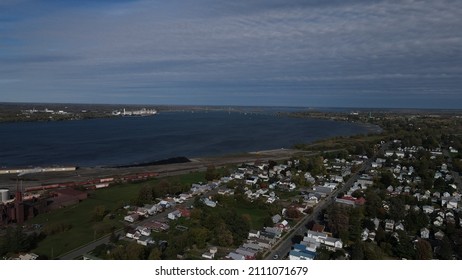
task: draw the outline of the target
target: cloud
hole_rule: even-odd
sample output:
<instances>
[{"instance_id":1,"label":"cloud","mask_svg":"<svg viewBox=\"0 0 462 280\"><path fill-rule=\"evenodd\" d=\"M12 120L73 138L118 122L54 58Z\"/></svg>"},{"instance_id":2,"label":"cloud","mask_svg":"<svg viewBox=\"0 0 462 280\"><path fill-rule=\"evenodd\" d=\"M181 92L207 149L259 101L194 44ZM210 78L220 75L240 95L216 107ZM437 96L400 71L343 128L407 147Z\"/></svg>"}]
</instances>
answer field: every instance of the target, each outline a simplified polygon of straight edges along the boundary
<instances>
[{"instance_id":1,"label":"cloud","mask_svg":"<svg viewBox=\"0 0 462 280\"><path fill-rule=\"evenodd\" d=\"M100 99L104 101L111 92L118 92L113 98L121 103L131 101L119 92L125 90L125 95L142 93L150 103L148 96L169 96L176 101L178 96L191 101L208 102L204 95L213 96L214 103L228 102L234 97L230 92L259 96L266 94L267 102L295 104L301 100L325 104L340 102L338 96L358 101L361 106L373 106L374 99L428 96L430 91L437 99L439 91L462 101L459 90L462 85L461 53L462 45L462 2L456 1L288 1L198 1L73 1L69 4L46 1L36 4L29 2L10 6L8 15L16 20L2 29L13 44L5 44L0 51L0 74L6 79L22 79L23 83L9 85L10 94L21 92L26 96L31 88L43 92L61 92L63 99L87 95L90 91L98 100L98 92L104 92ZM372 101L363 101L365 90ZM39 7L33 13L23 7ZM0 20L7 15L0 13ZM259 98L249 98L255 102Z\"/></svg>"}]
</instances>

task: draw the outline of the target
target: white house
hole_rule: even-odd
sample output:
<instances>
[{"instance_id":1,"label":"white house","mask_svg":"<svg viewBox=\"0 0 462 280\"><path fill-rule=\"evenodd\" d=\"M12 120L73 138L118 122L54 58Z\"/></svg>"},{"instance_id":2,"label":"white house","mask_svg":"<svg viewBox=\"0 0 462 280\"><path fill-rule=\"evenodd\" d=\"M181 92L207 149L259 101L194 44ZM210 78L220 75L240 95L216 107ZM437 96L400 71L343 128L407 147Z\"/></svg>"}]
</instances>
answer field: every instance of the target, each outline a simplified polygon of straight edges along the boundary
<instances>
[{"instance_id":1,"label":"white house","mask_svg":"<svg viewBox=\"0 0 462 280\"><path fill-rule=\"evenodd\" d=\"M400 230L404 231L405 229L403 223L399 222L397 225L396 223L395 230Z\"/></svg>"},{"instance_id":2,"label":"white house","mask_svg":"<svg viewBox=\"0 0 462 280\"><path fill-rule=\"evenodd\" d=\"M385 220L385 231L393 231L394 229L395 223L396 222L390 219L386 219L388 220Z\"/></svg>"},{"instance_id":3,"label":"white house","mask_svg":"<svg viewBox=\"0 0 462 280\"><path fill-rule=\"evenodd\" d=\"M369 229L365 228L361 234L361 237L362 241L366 241L367 240L369 236L369 231L370 233Z\"/></svg>"},{"instance_id":4,"label":"white house","mask_svg":"<svg viewBox=\"0 0 462 280\"><path fill-rule=\"evenodd\" d=\"M430 234L430 231L426 228L422 228L420 231L421 238L426 239L428 239Z\"/></svg>"},{"instance_id":5,"label":"white house","mask_svg":"<svg viewBox=\"0 0 462 280\"><path fill-rule=\"evenodd\" d=\"M124 220L128 222L132 223L138 220L139 219L139 215L135 213L136 214L132 214L124 217Z\"/></svg>"},{"instance_id":6,"label":"white house","mask_svg":"<svg viewBox=\"0 0 462 280\"><path fill-rule=\"evenodd\" d=\"M227 257L230 259L235 260L245 260L245 257L242 255L234 252L230 252Z\"/></svg>"},{"instance_id":7,"label":"white house","mask_svg":"<svg viewBox=\"0 0 462 280\"><path fill-rule=\"evenodd\" d=\"M447 209L454 209L458 208L458 200L455 198L451 198L447 203Z\"/></svg>"},{"instance_id":8,"label":"white house","mask_svg":"<svg viewBox=\"0 0 462 280\"><path fill-rule=\"evenodd\" d=\"M144 246L148 246L148 245L156 243L152 240L152 238L148 236L141 236L137 241L137 243Z\"/></svg>"},{"instance_id":9,"label":"white house","mask_svg":"<svg viewBox=\"0 0 462 280\"><path fill-rule=\"evenodd\" d=\"M150 205L145 207L148 209L148 213L149 215L153 215L157 213L162 211L162 207L161 206L156 204L157 205Z\"/></svg>"},{"instance_id":10,"label":"white house","mask_svg":"<svg viewBox=\"0 0 462 280\"><path fill-rule=\"evenodd\" d=\"M337 249L342 249L343 247L343 242L339 239L331 237L329 237L325 239L324 244L328 246L329 247L333 248L334 250Z\"/></svg>"},{"instance_id":11,"label":"white house","mask_svg":"<svg viewBox=\"0 0 462 280\"><path fill-rule=\"evenodd\" d=\"M169 213L167 217L169 218L167 219L174 220L175 220L181 217L181 212L179 210L175 210L175 211Z\"/></svg>"},{"instance_id":12,"label":"white house","mask_svg":"<svg viewBox=\"0 0 462 280\"><path fill-rule=\"evenodd\" d=\"M431 206L426 205L422 206L422 209L425 214L430 214L434 212L434 207L432 206Z\"/></svg>"},{"instance_id":13,"label":"white house","mask_svg":"<svg viewBox=\"0 0 462 280\"><path fill-rule=\"evenodd\" d=\"M216 202L211 200L207 198L206 197L203 201L204 204L208 206L213 208L216 207L217 203Z\"/></svg>"},{"instance_id":14,"label":"white house","mask_svg":"<svg viewBox=\"0 0 462 280\"><path fill-rule=\"evenodd\" d=\"M259 238L260 236L260 231L256 230L250 230L249 235L248 233L248 238Z\"/></svg>"}]
</instances>

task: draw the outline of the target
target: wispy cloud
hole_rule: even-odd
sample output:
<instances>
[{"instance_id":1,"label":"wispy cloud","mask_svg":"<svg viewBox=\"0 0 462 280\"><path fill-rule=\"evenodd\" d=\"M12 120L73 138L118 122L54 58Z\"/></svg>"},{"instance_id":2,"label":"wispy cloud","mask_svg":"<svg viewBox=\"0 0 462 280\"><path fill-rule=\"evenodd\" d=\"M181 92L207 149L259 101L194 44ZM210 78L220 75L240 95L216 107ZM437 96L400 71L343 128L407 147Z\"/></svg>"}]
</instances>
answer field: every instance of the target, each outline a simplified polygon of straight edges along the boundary
<instances>
[{"instance_id":1,"label":"wispy cloud","mask_svg":"<svg viewBox=\"0 0 462 280\"><path fill-rule=\"evenodd\" d=\"M229 102L247 104L249 100L257 105L261 96L266 96L265 104L299 105L302 101L306 105L341 106L356 102L357 106L379 106L384 98L402 100L403 96L410 100L420 95L431 101L431 93L435 99L450 96L447 104L455 106L454 100L462 101L462 70L460 66L462 61L462 3L457 1L206 1L57 1L9 1L0 12L0 19L15 19L1 28L4 38L9 38L12 44L0 44L0 79L8 80L21 79L22 83L8 83L2 98L13 100L15 95L37 101L51 101L48 94L59 95L62 100L84 99L91 95L94 102L106 102L113 91L111 102L131 102L130 93L137 96L137 102L155 102L161 96L161 102L184 100L195 103L224 103ZM240 100L230 93L240 92Z\"/></svg>"}]
</instances>

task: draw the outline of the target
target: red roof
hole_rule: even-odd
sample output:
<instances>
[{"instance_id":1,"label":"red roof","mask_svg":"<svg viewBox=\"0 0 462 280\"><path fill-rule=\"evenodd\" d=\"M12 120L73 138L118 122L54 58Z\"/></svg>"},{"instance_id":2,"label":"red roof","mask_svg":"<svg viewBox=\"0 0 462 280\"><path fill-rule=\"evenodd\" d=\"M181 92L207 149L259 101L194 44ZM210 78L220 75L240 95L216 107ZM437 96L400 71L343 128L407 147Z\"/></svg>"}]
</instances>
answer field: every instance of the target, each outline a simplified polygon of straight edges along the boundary
<instances>
[{"instance_id":1,"label":"red roof","mask_svg":"<svg viewBox=\"0 0 462 280\"><path fill-rule=\"evenodd\" d=\"M190 210L183 208L179 208L181 209L177 209L181 212L181 216L184 217L190 217Z\"/></svg>"}]
</instances>

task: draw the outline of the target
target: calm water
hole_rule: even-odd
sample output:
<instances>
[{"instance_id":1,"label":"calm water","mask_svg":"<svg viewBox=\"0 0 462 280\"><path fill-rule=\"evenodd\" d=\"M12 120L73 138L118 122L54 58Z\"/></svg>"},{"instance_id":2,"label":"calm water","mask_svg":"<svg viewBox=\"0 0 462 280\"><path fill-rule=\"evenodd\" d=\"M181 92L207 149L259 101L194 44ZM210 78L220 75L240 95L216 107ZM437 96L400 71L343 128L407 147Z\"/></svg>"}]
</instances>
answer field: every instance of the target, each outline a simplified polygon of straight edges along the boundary
<instances>
[{"instance_id":1,"label":"calm water","mask_svg":"<svg viewBox=\"0 0 462 280\"><path fill-rule=\"evenodd\" d=\"M371 132L371 129L359 124L321 120L280 117L270 114L250 114L219 112L164 112L155 116L147 117L136 117L74 121L51 122L17 123L0 124L0 167L64 165L93 166L116 165L149 162L179 156L193 157L219 155L279 148L289 148L298 143L307 143L316 140L336 136L344 136Z\"/></svg>"}]
</instances>

